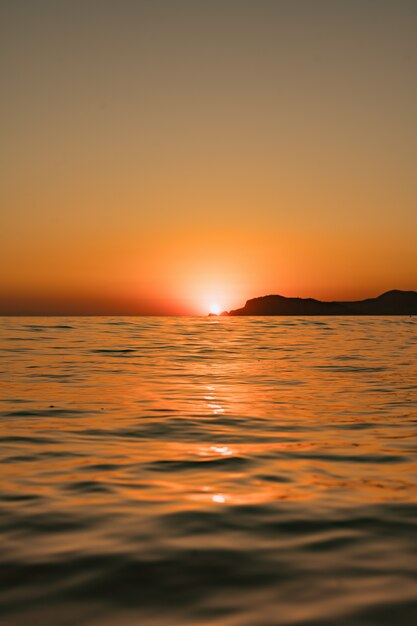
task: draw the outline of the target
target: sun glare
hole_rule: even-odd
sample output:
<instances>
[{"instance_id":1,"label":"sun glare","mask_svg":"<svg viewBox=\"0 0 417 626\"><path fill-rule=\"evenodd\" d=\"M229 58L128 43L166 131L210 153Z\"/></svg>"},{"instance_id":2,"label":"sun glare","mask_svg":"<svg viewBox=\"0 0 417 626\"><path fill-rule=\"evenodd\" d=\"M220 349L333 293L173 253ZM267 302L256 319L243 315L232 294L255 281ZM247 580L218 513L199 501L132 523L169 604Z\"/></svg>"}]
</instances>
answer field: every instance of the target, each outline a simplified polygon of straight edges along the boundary
<instances>
[{"instance_id":1,"label":"sun glare","mask_svg":"<svg viewBox=\"0 0 417 626\"><path fill-rule=\"evenodd\" d=\"M221 311L220 306L216 304L212 304L210 307L210 314L215 315L219 315Z\"/></svg>"}]
</instances>

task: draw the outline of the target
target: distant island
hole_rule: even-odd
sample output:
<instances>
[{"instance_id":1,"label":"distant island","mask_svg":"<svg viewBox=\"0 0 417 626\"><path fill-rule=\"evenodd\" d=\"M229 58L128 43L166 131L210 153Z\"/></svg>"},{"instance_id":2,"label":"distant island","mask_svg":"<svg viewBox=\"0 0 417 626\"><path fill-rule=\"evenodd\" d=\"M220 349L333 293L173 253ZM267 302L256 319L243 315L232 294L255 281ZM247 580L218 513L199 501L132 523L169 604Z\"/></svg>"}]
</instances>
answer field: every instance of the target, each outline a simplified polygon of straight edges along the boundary
<instances>
[{"instance_id":1,"label":"distant island","mask_svg":"<svg viewBox=\"0 0 417 626\"><path fill-rule=\"evenodd\" d=\"M337 301L325 302L310 298L294 298L277 295L269 295L248 300L243 308L221 313L226 316L264 316L295 315L299 316L332 315L417 315L417 292L409 291L391 290L377 297L356 301Z\"/></svg>"}]
</instances>

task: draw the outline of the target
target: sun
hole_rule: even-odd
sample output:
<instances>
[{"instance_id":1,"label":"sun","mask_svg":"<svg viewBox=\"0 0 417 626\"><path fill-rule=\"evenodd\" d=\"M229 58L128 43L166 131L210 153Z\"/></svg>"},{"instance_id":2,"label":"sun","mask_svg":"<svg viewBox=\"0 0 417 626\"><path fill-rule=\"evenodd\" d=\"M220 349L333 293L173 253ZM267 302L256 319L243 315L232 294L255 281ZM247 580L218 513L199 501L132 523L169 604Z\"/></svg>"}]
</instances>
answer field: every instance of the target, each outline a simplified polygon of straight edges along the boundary
<instances>
[{"instance_id":1,"label":"sun","mask_svg":"<svg viewBox=\"0 0 417 626\"><path fill-rule=\"evenodd\" d=\"M221 311L220 306L217 304L211 304L210 307L210 314L215 315L219 315Z\"/></svg>"}]
</instances>

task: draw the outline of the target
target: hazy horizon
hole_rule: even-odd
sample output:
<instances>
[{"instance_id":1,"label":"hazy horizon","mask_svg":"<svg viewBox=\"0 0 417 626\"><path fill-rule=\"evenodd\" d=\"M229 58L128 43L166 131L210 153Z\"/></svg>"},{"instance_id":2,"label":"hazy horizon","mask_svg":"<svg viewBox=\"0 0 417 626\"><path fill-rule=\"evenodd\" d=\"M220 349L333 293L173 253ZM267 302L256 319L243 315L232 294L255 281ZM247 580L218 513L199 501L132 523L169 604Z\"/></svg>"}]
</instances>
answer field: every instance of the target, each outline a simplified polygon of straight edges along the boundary
<instances>
[{"instance_id":1,"label":"hazy horizon","mask_svg":"<svg viewBox=\"0 0 417 626\"><path fill-rule=\"evenodd\" d=\"M189 313L167 312L163 313L150 311L144 312L139 312L133 308L139 306L134 302L125 302L119 303L119 309L113 308L116 306L110 301L102 301L99 304L102 312L91 312L97 305L97 301L76 301L64 303L60 299L55 305L51 302L40 300L38 306L40 307L36 310L34 304L34 300L30 299L28 302L22 301L18 302L15 309L10 308L8 312L0 312L0 317L14 316L23 317L81 317L85 316L90 317L111 316L120 317L161 316L184 316L197 317L206 316L207 314L218 315L223 312L226 314L227 310L218 310L214 311L209 309L203 313ZM266 297L281 296L288 298L293 297L297 299L308 300L309 298L303 298L299 296L285 296L282 294L260 294L248 299L241 303L239 308L243 307L248 300ZM391 289L381 294L376 294L359 300L374 299L387 293L400 291L402 293L408 293L404 290ZM3 309L8 305L13 307L13 303L3 302ZM325 303L337 302L338 301L320 300L316 300ZM347 300L338 302L351 302ZM417 292L411 290L412 294Z\"/></svg>"}]
</instances>

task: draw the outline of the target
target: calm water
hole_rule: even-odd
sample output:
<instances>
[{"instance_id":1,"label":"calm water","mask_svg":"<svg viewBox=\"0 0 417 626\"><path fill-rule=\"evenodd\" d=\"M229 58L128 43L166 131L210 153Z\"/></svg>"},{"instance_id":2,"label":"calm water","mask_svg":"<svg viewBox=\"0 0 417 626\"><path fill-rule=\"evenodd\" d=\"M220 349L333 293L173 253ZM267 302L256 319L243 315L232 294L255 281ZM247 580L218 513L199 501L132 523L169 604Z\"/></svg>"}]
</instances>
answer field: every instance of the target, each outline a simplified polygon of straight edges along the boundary
<instances>
[{"instance_id":1,"label":"calm water","mask_svg":"<svg viewBox=\"0 0 417 626\"><path fill-rule=\"evenodd\" d=\"M0 320L1 383L0 446L0 620L3 625L35 625L264 626L291 624L360 626L417 624L417 324L414 318L9 318Z\"/></svg>"}]
</instances>

